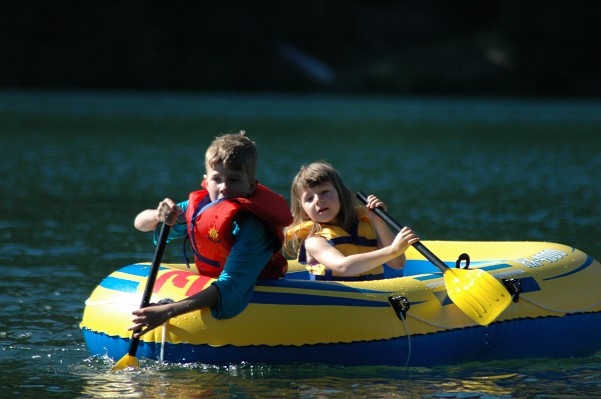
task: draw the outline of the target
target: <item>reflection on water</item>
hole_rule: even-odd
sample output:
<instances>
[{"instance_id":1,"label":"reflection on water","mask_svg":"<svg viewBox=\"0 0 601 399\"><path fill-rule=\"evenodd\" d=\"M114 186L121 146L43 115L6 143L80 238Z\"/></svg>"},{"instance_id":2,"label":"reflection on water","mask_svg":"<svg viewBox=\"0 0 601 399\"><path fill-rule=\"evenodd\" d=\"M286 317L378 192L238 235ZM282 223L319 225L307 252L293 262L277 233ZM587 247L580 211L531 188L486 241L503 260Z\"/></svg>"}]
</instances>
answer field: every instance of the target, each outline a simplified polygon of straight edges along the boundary
<instances>
[{"instance_id":1,"label":"reflection on water","mask_svg":"<svg viewBox=\"0 0 601 399\"><path fill-rule=\"evenodd\" d=\"M212 95L0 92L0 211L0 381L3 397L36 398L205 398L254 397L335 398L532 398L601 397L601 362L600 358L493 362L433 368L339 367L312 364L276 366L242 364L219 368L205 365L166 365L142 360L141 371L111 372L112 360L89 358L79 327L85 300L100 280L117 268L133 262L150 261L154 250L149 236L133 230L132 221L139 210L153 206L166 195L182 199L200 183L203 149L217 133L245 128L260 147L259 179L287 197L291 180L301 164L322 158L334 163L352 189L378 193L393 215L428 239L553 241L572 245L600 259L601 213L601 142L595 137L601 129L601 107L599 103L390 98L386 99ZM166 260L179 262L182 254L179 246L167 247Z\"/></svg>"},{"instance_id":2,"label":"reflection on water","mask_svg":"<svg viewBox=\"0 0 601 399\"><path fill-rule=\"evenodd\" d=\"M240 365L220 368L202 365L163 365L144 363L139 371L107 372L111 365L95 360L86 369L78 372L85 380L80 397L91 398L135 398L139 397L212 398L250 397L347 398L492 398L571 397L576 394L585 397L601 397L601 377L598 364L599 358L587 360L584 364L571 360L564 364L542 359L531 365L517 362L482 364L476 363L459 367L444 367L433 369L417 368L369 367L334 367L316 364L306 364L291 366Z\"/></svg>"}]
</instances>

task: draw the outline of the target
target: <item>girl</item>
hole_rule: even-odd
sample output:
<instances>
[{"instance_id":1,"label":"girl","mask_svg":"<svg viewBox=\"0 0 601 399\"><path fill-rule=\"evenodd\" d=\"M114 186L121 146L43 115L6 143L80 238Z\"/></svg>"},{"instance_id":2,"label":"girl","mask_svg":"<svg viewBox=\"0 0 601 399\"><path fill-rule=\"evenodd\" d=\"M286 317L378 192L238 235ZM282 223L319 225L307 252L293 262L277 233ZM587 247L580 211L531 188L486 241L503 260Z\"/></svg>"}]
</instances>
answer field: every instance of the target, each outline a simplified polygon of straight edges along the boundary
<instances>
[{"instance_id":1,"label":"girl","mask_svg":"<svg viewBox=\"0 0 601 399\"><path fill-rule=\"evenodd\" d=\"M327 162L315 162L303 166L293 180L291 188L291 210L294 221L286 230L285 250L287 255L294 257L298 256L299 262L306 265L313 278L321 280L367 280L384 278L383 263L395 269L403 268L406 259L404 253L409 246L419 241L418 237L409 227L404 227L395 237L382 219L368 209L379 207L386 209L383 202L373 195L368 196L367 208L354 205L352 192L346 187L337 171Z\"/></svg>"}]
</instances>

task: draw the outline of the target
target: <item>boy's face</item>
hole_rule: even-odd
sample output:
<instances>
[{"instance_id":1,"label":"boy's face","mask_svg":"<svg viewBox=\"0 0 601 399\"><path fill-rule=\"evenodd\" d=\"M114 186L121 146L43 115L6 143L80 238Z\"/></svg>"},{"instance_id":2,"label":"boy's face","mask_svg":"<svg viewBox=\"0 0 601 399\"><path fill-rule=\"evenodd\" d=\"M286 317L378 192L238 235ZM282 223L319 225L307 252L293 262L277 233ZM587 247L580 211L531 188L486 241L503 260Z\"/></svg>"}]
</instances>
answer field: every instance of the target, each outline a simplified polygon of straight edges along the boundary
<instances>
[{"instance_id":1,"label":"boy's face","mask_svg":"<svg viewBox=\"0 0 601 399\"><path fill-rule=\"evenodd\" d=\"M245 171L232 169L225 167L221 161L212 167L208 167L206 175L204 177L206 181L206 188L212 201L224 198L246 197L252 193L256 186L256 180L251 181Z\"/></svg>"}]
</instances>

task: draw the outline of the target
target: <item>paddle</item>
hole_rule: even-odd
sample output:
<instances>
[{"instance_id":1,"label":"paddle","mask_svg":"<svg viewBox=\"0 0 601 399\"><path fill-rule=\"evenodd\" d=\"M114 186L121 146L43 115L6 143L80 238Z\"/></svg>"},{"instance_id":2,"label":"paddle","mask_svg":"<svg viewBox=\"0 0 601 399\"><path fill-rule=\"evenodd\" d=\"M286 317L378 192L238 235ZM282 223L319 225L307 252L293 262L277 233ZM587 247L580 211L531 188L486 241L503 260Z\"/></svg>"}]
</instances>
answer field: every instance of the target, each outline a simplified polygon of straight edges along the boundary
<instances>
[{"instance_id":1,"label":"paddle","mask_svg":"<svg viewBox=\"0 0 601 399\"><path fill-rule=\"evenodd\" d=\"M486 326L495 320L497 316L507 308L511 301L511 296L502 283L493 276L480 269L470 269L450 268L419 241L412 246L419 252L442 272L449 297L464 313L480 325ZM404 227L397 222L382 208L374 208L373 211L388 224L397 234ZM360 200L367 204L367 196L361 191L356 194Z\"/></svg>"},{"instance_id":2,"label":"paddle","mask_svg":"<svg viewBox=\"0 0 601 399\"><path fill-rule=\"evenodd\" d=\"M141 308L149 306L153 289L162 259L170 229L170 226L163 222L160 233L154 256L149 274L147 280L140 307ZM128 353L118 361L112 369L113 370L120 370L128 368L139 368L139 364L136 355L137 350L140 339L132 336L142 330L138 329L133 332L128 351Z\"/></svg>"}]
</instances>

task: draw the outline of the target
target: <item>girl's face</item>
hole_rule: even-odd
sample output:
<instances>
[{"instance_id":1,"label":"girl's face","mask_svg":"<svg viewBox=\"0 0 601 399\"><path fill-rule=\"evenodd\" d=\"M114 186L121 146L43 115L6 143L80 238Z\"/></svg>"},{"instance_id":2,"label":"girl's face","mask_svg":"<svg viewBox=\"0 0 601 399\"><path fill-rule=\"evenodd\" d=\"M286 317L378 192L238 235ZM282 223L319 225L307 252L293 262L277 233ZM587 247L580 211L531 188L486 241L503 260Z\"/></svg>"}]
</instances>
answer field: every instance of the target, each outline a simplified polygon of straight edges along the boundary
<instances>
[{"instance_id":1,"label":"girl's face","mask_svg":"<svg viewBox=\"0 0 601 399\"><path fill-rule=\"evenodd\" d=\"M301 198L302 207L310 219L318 223L331 223L334 221L340 210L340 203L338 193L334 186L330 182L304 189Z\"/></svg>"}]
</instances>

